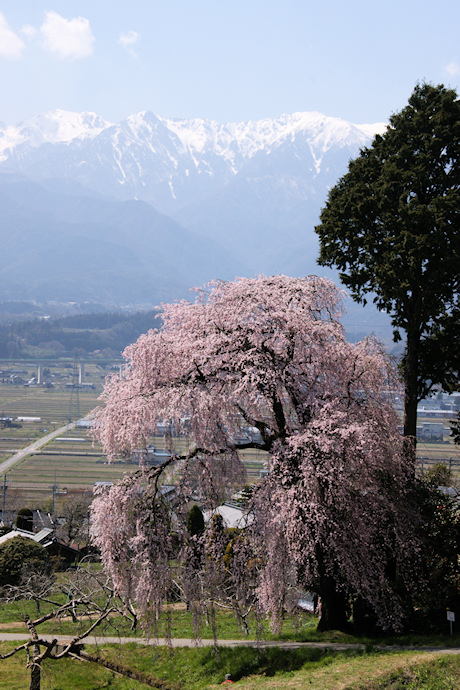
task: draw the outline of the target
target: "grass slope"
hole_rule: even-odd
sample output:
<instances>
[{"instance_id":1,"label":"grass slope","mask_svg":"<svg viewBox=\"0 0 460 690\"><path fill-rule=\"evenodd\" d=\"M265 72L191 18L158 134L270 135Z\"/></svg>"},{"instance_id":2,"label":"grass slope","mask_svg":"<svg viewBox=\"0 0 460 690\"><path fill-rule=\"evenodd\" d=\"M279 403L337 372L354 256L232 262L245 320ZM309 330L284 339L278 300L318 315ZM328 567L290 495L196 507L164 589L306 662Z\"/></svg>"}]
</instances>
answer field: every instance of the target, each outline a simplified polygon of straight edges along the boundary
<instances>
[{"instance_id":1,"label":"grass slope","mask_svg":"<svg viewBox=\"0 0 460 690\"><path fill-rule=\"evenodd\" d=\"M305 649L291 650L243 648L234 649L224 648L151 649L138 647L132 644L119 647L106 646L99 654L111 660L136 669L186 690L208 690L219 687L226 673L230 673L237 687L243 690L300 690L308 687L312 690L379 690L385 688L396 690L453 690L460 687L460 657L456 655L439 655L433 658L432 654L415 652L361 652L357 651L333 652L326 649Z\"/></svg>"}]
</instances>

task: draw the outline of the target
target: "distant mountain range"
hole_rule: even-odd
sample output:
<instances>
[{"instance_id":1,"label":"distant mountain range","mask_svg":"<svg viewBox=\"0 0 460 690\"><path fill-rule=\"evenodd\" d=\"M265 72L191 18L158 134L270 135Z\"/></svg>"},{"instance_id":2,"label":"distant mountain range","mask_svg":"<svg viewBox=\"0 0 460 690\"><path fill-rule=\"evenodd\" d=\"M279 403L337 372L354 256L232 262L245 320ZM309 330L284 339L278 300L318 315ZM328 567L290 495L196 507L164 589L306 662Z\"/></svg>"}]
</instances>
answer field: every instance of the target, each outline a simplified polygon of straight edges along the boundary
<instances>
[{"instance_id":1,"label":"distant mountain range","mask_svg":"<svg viewBox=\"0 0 460 690\"><path fill-rule=\"evenodd\" d=\"M126 304L154 304L186 295L188 288L216 277L227 279L240 275L283 273L293 275L325 272L316 266L317 242L313 229L330 188L347 169L347 164L386 125L357 125L316 113L298 113L260 121L226 124L203 120L164 119L146 110L115 125L92 113L72 113L59 110L37 116L15 126L0 125L0 235L2 246L0 273L0 299L79 300Z\"/></svg>"}]
</instances>

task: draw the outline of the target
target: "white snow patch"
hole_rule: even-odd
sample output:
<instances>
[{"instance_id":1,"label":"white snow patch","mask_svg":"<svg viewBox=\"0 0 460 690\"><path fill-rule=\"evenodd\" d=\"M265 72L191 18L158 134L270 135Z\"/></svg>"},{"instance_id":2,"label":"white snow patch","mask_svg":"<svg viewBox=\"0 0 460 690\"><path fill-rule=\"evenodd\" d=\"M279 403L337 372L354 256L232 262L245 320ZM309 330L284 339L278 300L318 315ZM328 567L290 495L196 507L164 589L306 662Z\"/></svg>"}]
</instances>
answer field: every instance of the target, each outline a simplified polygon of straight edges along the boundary
<instances>
[{"instance_id":1,"label":"white snow patch","mask_svg":"<svg viewBox=\"0 0 460 690\"><path fill-rule=\"evenodd\" d=\"M368 136L372 138L376 136L377 134L382 135L385 133L388 127L388 123L382 123L368 124L357 125L355 126Z\"/></svg>"}]
</instances>

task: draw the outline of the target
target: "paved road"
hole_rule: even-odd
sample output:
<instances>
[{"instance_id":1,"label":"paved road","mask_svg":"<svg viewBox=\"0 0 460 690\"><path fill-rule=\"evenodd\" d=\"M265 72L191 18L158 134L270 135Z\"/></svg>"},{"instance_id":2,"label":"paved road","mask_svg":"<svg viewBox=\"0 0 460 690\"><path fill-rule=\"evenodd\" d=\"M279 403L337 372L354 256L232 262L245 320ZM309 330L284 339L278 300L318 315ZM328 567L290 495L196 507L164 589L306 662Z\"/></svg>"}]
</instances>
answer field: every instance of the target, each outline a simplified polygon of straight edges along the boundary
<instances>
[{"instance_id":1,"label":"paved road","mask_svg":"<svg viewBox=\"0 0 460 690\"><path fill-rule=\"evenodd\" d=\"M257 646L265 648L274 647L285 649L314 648L331 649L335 651L340 651L350 649L364 649L365 645L356 643L342 643L271 641L241 640L218 640L218 645L224 647ZM173 647L213 646L213 639L203 639L198 643L194 640L183 638L174 638L168 643L164 638L154 639L127 637L89 636L84 638L79 642L91 645L118 644L133 643L150 646L165 646L169 644ZM455 648L427 646L419 647L405 646L375 645L375 649L383 651L400 651L429 652L441 654L460 654L460 647ZM19 642L31 639L27 632L19 633L6 633L0 632L0 641L10 641ZM40 635L40 638L46 641L51 641L55 639L60 643L70 642L72 636L56 635Z\"/></svg>"},{"instance_id":2,"label":"paved road","mask_svg":"<svg viewBox=\"0 0 460 690\"><path fill-rule=\"evenodd\" d=\"M133 643L149 646L166 646L169 644L174 647L212 646L215 642L211 639L203 639L198 642L192 639L184 638L174 638L169 642L164 638L154 638L148 639L144 637L129 637L89 636L82 639L80 642L92 645L115 644L122 644ZM363 647L363 645L355 644L332 643L328 644L318 643L313 642L309 643L287 642L271 641L257 642L256 640L218 640L218 645L224 647L254 646L271 647L279 647L289 649L294 649L305 646L325 648L326 647L341 650L357 648ZM6 633L0 632L0 641L21 641L31 639L27 632L19 633ZM71 641L72 637L63 635L39 635L42 640L49 641L56 639L59 643Z\"/></svg>"},{"instance_id":3,"label":"paved road","mask_svg":"<svg viewBox=\"0 0 460 690\"><path fill-rule=\"evenodd\" d=\"M38 449L56 437L75 427L78 422L73 422L42 437L23 449L15 453L8 459L0 463L0 475L4 474L10 468L21 460L26 456L33 453Z\"/></svg>"}]
</instances>

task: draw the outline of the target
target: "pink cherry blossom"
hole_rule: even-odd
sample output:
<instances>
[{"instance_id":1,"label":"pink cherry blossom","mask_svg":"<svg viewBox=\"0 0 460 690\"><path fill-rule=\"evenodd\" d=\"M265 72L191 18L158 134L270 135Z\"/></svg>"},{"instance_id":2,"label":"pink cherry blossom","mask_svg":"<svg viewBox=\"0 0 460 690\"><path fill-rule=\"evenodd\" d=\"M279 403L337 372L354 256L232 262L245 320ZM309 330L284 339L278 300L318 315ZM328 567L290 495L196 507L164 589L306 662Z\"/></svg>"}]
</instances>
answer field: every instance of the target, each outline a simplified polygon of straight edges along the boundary
<instances>
[{"instance_id":1,"label":"pink cherry blossom","mask_svg":"<svg viewBox=\"0 0 460 690\"><path fill-rule=\"evenodd\" d=\"M330 281L313 276L304 279L260 276L253 279L242 278L231 282L214 282L197 290L195 301L163 305L160 330L151 330L125 351L126 366L107 381L103 397L105 404L96 414L96 432L110 458L146 445L160 421L171 424L170 460L162 468L144 470L101 493L94 502L93 515L97 542L105 565L123 596L133 600L152 624L170 588L181 582L193 600L215 600L230 576L240 599L271 613L276 627L290 591L302 586L320 594L323 602L323 628L334 624L332 608L342 608L350 596L359 596L370 606L382 627L399 628L404 612L394 586L395 580L409 583L417 550L410 496L412 473L405 463L393 400L399 386L397 372L381 344L373 337L354 344L347 342L341 323L342 295ZM244 482L245 470L238 451L250 447L266 451L269 474L255 492L251 509L255 517L236 553L246 554L232 559L233 574L220 570L222 558L214 555L215 568L208 566L213 557L205 534L202 539L203 564L187 572L187 542L184 506L194 495L211 509ZM166 471L178 486L175 508L165 506L157 489ZM259 564L251 572L244 595L241 574L249 561ZM180 453L175 438L186 438L188 451ZM177 576L177 563L185 565L181 575Z\"/></svg>"}]
</instances>

